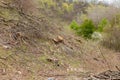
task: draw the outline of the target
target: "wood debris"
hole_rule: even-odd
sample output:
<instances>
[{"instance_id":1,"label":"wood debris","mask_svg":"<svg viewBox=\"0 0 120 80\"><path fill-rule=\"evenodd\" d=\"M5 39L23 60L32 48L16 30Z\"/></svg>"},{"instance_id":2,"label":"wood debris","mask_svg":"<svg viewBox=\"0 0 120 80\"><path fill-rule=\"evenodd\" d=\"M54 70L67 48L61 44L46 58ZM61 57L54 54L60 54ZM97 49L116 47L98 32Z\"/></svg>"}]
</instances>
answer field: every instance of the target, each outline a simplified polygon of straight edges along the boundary
<instances>
[{"instance_id":1,"label":"wood debris","mask_svg":"<svg viewBox=\"0 0 120 80\"><path fill-rule=\"evenodd\" d=\"M61 36L57 36L57 38L54 38L53 41L57 44L63 42L64 38Z\"/></svg>"}]
</instances>

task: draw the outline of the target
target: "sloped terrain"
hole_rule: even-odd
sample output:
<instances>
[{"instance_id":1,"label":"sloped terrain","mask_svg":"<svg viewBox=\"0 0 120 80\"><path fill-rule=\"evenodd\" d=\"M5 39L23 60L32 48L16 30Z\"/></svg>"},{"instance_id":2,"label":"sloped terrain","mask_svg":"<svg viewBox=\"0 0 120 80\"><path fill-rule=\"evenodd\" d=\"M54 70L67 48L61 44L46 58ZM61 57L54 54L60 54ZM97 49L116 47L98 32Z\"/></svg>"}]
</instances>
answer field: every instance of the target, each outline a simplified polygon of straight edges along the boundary
<instances>
[{"instance_id":1,"label":"sloped terrain","mask_svg":"<svg viewBox=\"0 0 120 80\"><path fill-rule=\"evenodd\" d=\"M45 80L49 78L53 79L56 78L55 80L76 80L74 79L80 80L91 73L96 73L101 72L108 69L116 70L115 66L120 66L119 62L120 58L119 53L104 49L100 46L98 42L87 41L80 37L76 35L69 29L67 21L62 23L62 19L56 19L48 17L44 14L38 11L41 14L37 14L31 15L21 11L19 10L21 9L14 6L10 7L10 3L7 3L7 1L3 1L1 0L0 5L0 76L1 80ZM101 48L103 52L100 51ZM101 54L105 54L104 56ZM113 58L111 61L111 57Z\"/></svg>"},{"instance_id":2,"label":"sloped terrain","mask_svg":"<svg viewBox=\"0 0 120 80\"><path fill-rule=\"evenodd\" d=\"M56 24L51 23L46 17L37 17L33 15L23 14L25 13L20 12L15 8L9 8L9 6L6 2L6 6L2 1L1 6L1 16L0 20L1 30L0 42L1 46L0 65L1 78L2 80L6 79L10 79L15 80L13 79L22 80L35 80L35 79L39 80L39 79L43 80L42 77L45 78L50 77L56 75L56 76L66 75L69 65L71 65L75 66L79 64L79 62L74 64L74 61L77 60L72 57L72 56L79 48L80 47L76 48L72 46L75 45L75 44L79 46L80 43L74 43L74 38L73 38L70 40L69 41L71 35L66 35L62 29ZM58 41L57 43L53 40L58 39L59 36L63 38L62 42L60 42ZM70 61L69 63L69 60L67 59L70 59ZM71 59L72 59L74 60L73 62Z\"/></svg>"}]
</instances>

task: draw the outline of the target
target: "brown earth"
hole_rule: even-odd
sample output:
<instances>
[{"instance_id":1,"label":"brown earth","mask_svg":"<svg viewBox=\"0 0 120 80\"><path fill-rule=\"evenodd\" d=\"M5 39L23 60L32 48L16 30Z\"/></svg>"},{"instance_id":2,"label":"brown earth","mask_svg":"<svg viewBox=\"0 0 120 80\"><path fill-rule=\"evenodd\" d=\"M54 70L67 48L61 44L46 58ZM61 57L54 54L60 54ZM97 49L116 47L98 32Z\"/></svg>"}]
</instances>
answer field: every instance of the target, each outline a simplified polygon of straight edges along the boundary
<instances>
[{"instance_id":1,"label":"brown earth","mask_svg":"<svg viewBox=\"0 0 120 80\"><path fill-rule=\"evenodd\" d=\"M76 35L75 35L73 31L69 29L67 22L62 22L62 20L59 20L53 19L53 21L45 16L40 16L31 15L24 13L20 12L20 11L13 7L9 9L9 6L2 3L0 3L0 79L3 80L46 80L50 78L57 80L83 80L83 78L88 76L92 74L95 74L103 72L107 70L117 70L116 66L120 67L120 53L107 49L100 45L100 43L96 41L87 40L89 41L87 41L80 37Z\"/></svg>"}]
</instances>

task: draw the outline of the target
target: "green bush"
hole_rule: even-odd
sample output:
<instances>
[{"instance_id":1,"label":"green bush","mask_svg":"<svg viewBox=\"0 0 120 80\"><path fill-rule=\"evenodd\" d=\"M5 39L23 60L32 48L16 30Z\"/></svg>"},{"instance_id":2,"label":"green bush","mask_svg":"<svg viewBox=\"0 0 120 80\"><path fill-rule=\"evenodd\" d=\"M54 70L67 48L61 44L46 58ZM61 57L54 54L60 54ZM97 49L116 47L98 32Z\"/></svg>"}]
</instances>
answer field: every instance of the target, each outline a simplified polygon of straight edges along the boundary
<instances>
[{"instance_id":1,"label":"green bush","mask_svg":"<svg viewBox=\"0 0 120 80\"><path fill-rule=\"evenodd\" d=\"M81 35L86 38L91 38L91 36L94 32L96 30L95 26L92 21L93 20L86 19L88 20L86 20L82 23L77 31L78 34Z\"/></svg>"},{"instance_id":2,"label":"green bush","mask_svg":"<svg viewBox=\"0 0 120 80\"><path fill-rule=\"evenodd\" d=\"M71 29L76 30L80 29L79 28L79 25L74 19L70 25Z\"/></svg>"},{"instance_id":3,"label":"green bush","mask_svg":"<svg viewBox=\"0 0 120 80\"><path fill-rule=\"evenodd\" d=\"M84 38L88 38L91 39L92 38L92 34L95 32L99 32L97 33L101 32L99 33L103 32L104 28L108 23L107 19L102 19L97 26L95 26L92 20L88 19L86 19L86 21L85 19L81 25L77 25L79 24L75 21L72 21L71 25L69 26L74 30L75 30L77 34L83 36Z\"/></svg>"},{"instance_id":4,"label":"green bush","mask_svg":"<svg viewBox=\"0 0 120 80\"><path fill-rule=\"evenodd\" d=\"M99 22L97 31L99 32L103 32L105 26L108 24L108 20L104 18L105 19L103 19Z\"/></svg>"}]
</instances>

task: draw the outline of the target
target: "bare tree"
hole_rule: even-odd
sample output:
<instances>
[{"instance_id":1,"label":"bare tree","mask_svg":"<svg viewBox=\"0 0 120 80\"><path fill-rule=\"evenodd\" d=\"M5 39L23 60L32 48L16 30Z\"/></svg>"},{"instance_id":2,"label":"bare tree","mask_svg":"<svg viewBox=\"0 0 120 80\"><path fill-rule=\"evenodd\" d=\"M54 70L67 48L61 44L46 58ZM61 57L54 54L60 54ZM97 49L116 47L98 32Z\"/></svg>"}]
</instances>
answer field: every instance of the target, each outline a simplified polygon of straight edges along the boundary
<instances>
[{"instance_id":1,"label":"bare tree","mask_svg":"<svg viewBox=\"0 0 120 80\"><path fill-rule=\"evenodd\" d=\"M24 13L34 14L37 10L37 6L34 1L35 0L14 0L14 3L18 9L19 9Z\"/></svg>"}]
</instances>

